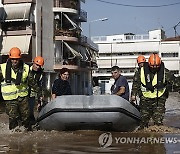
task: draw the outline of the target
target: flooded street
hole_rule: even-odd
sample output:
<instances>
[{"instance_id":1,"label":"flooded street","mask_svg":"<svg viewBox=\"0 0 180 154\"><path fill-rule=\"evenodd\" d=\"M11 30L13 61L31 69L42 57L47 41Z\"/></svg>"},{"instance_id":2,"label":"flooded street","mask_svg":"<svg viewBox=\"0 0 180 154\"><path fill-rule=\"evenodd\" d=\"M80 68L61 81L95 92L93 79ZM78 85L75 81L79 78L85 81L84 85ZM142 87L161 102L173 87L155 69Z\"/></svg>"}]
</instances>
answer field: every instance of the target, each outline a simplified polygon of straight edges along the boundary
<instances>
[{"instance_id":1,"label":"flooded street","mask_svg":"<svg viewBox=\"0 0 180 154\"><path fill-rule=\"evenodd\" d=\"M166 103L166 109L167 107L164 123L165 126L158 127L154 126L142 131L126 132L106 132L91 130L67 131L63 131L59 132L55 131L48 132L48 131L19 132L13 132L8 130L8 119L7 115L3 111L0 115L0 149L0 153L21 154L40 153L44 154L55 153L67 153L71 154L78 153L76 154L91 153L111 153L136 154L141 153L146 154L150 153L155 154L180 154L180 95L177 93L170 93L170 96Z\"/></svg>"}]
</instances>

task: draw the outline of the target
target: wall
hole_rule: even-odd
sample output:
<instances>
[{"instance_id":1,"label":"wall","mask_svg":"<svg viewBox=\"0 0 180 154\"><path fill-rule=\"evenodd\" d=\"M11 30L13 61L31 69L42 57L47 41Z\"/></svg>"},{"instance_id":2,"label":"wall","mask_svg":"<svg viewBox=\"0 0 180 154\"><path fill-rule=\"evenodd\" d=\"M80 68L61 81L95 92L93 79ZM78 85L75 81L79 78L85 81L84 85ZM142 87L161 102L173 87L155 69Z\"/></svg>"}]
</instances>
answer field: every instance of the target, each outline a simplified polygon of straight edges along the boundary
<instances>
[{"instance_id":1,"label":"wall","mask_svg":"<svg viewBox=\"0 0 180 154\"><path fill-rule=\"evenodd\" d=\"M41 55L44 57L46 65L44 65L44 67L45 71L49 72L50 70L51 72L53 71L54 57L54 50L53 35L54 29L53 31L54 26L53 25L54 23L54 19L52 10L53 6L53 1L51 0L37 0L36 15L37 15L36 18L37 26L36 24L37 32L36 34L37 38L37 42L36 40L37 46L37 55ZM41 40L42 38L42 42Z\"/></svg>"}]
</instances>

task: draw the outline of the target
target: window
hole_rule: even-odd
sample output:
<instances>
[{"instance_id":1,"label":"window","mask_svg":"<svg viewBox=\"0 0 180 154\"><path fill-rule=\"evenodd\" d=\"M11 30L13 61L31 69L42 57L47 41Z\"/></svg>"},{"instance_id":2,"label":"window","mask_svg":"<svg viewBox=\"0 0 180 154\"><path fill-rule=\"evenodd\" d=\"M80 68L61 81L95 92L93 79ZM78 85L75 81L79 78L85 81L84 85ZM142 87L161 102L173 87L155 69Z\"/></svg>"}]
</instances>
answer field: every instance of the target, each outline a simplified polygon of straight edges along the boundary
<instances>
[{"instance_id":1,"label":"window","mask_svg":"<svg viewBox=\"0 0 180 154\"><path fill-rule=\"evenodd\" d=\"M178 57L178 53L161 53L161 56L164 57Z\"/></svg>"}]
</instances>

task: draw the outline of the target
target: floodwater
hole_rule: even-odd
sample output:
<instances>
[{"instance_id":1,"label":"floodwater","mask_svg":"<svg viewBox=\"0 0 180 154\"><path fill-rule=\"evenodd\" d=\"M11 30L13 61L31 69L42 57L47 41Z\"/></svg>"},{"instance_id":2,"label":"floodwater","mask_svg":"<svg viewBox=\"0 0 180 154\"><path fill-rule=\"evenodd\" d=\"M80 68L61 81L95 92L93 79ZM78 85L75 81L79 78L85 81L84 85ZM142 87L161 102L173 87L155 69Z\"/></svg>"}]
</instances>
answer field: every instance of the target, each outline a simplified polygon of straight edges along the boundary
<instances>
[{"instance_id":1,"label":"floodwater","mask_svg":"<svg viewBox=\"0 0 180 154\"><path fill-rule=\"evenodd\" d=\"M33 153L42 154L53 154L60 153L67 154L104 153L108 153L137 154L150 154L180 154L180 95L177 93L171 93L166 103L167 110L165 115L164 126L152 126L142 131L126 132L108 132L93 130L62 131L61 132L53 131L39 131L27 132L23 131L19 132L9 131L8 128L8 118L6 114L2 110L0 116L0 153L19 154L29 154Z\"/></svg>"}]
</instances>

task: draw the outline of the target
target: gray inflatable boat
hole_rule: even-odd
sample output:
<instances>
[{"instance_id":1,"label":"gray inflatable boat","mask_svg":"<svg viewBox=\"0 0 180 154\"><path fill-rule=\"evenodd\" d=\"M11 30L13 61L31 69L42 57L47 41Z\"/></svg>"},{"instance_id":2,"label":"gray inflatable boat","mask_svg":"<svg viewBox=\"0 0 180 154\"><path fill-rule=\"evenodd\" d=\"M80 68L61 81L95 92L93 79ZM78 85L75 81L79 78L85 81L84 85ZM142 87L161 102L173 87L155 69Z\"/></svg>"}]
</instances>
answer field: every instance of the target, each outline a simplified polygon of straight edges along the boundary
<instances>
[{"instance_id":1,"label":"gray inflatable boat","mask_svg":"<svg viewBox=\"0 0 180 154\"><path fill-rule=\"evenodd\" d=\"M54 101L50 102L44 107L43 107L38 116L37 121L39 123L40 129L47 130L63 130L92 129L105 130L124 131L131 131L135 129L139 124L140 118L140 114L138 110L130 103L124 99L118 96L114 95L92 95L88 96L84 95L71 95L67 96L58 96Z\"/></svg>"}]
</instances>

